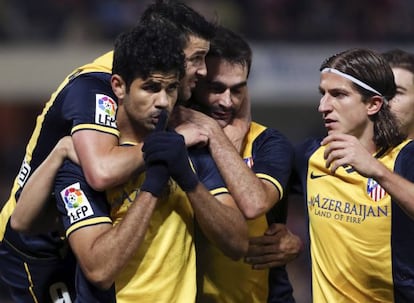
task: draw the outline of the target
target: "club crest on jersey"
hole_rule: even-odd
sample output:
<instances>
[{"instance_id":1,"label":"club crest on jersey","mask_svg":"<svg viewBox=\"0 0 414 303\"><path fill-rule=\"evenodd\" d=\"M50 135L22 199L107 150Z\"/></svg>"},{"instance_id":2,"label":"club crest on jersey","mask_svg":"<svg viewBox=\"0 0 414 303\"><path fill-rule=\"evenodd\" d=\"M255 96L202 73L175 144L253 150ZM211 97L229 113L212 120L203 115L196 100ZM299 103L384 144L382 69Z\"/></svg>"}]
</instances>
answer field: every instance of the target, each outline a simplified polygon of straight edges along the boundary
<instances>
[{"instance_id":1,"label":"club crest on jersey","mask_svg":"<svg viewBox=\"0 0 414 303\"><path fill-rule=\"evenodd\" d=\"M117 105L115 101L110 97L106 95L102 94L96 94L96 100L95 119L95 123L101 125L103 125L111 127L116 127L116 122L115 118L117 107Z\"/></svg>"},{"instance_id":2,"label":"club crest on jersey","mask_svg":"<svg viewBox=\"0 0 414 303\"><path fill-rule=\"evenodd\" d=\"M254 163L253 158L251 157L246 157L248 158L244 158L244 161L249 168L252 168Z\"/></svg>"},{"instance_id":3,"label":"club crest on jersey","mask_svg":"<svg viewBox=\"0 0 414 303\"><path fill-rule=\"evenodd\" d=\"M91 205L83 191L80 188L80 183L78 182L67 187L60 192L61 197L65 205L67 213L70 218L70 222L73 223L78 221L86 217L88 217L94 214Z\"/></svg>"},{"instance_id":4,"label":"club crest on jersey","mask_svg":"<svg viewBox=\"0 0 414 303\"><path fill-rule=\"evenodd\" d=\"M370 178L369 178L367 182L367 193L373 201L377 202L378 201L385 197L386 193L386 192L374 179Z\"/></svg>"}]
</instances>

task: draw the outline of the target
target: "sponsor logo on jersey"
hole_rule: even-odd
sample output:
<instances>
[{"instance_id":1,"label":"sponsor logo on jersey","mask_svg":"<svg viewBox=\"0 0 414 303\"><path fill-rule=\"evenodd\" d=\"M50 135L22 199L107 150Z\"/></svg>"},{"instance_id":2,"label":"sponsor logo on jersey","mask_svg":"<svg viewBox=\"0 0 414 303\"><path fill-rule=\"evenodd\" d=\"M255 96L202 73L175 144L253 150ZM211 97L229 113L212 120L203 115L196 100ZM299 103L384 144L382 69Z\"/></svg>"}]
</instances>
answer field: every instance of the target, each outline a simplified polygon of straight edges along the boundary
<instances>
[{"instance_id":1,"label":"sponsor logo on jersey","mask_svg":"<svg viewBox=\"0 0 414 303\"><path fill-rule=\"evenodd\" d=\"M367 192L369 196L372 200L376 202L380 200L385 197L386 193L386 192L374 179L370 178L369 178L367 182Z\"/></svg>"},{"instance_id":2,"label":"sponsor logo on jersey","mask_svg":"<svg viewBox=\"0 0 414 303\"><path fill-rule=\"evenodd\" d=\"M254 164L253 158L251 157L246 157L248 158L244 158L244 161L249 168L252 168Z\"/></svg>"},{"instance_id":3,"label":"sponsor logo on jersey","mask_svg":"<svg viewBox=\"0 0 414 303\"><path fill-rule=\"evenodd\" d=\"M89 216L93 215L94 213L89 201L84 193L80 188L80 183L78 182L67 187L60 192L61 197L65 205L71 224Z\"/></svg>"},{"instance_id":4,"label":"sponsor logo on jersey","mask_svg":"<svg viewBox=\"0 0 414 303\"><path fill-rule=\"evenodd\" d=\"M103 125L111 127L116 127L116 122L115 118L117 107L117 105L115 101L110 97L106 95L102 94L96 94L96 102L95 119L95 123L101 125Z\"/></svg>"},{"instance_id":5,"label":"sponsor logo on jersey","mask_svg":"<svg viewBox=\"0 0 414 303\"><path fill-rule=\"evenodd\" d=\"M315 174L313 170L310 175L311 180L312 179L315 179L327 176L327 174Z\"/></svg>"},{"instance_id":6,"label":"sponsor logo on jersey","mask_svg":"<svg viewBox=\"0 0 414 303\"><path fill-rule=\"evenodd\" d=\"M23 187L27 180L30 174L31 170L31 168L28 162L24 159L23 161L17 177L17 182L20 187Z\"/></svg>"},{"instance_id":7,"label":"sponsor logo on jersey","mask_svg":"<svg viewBox=\"0 0 414 303\"><path fill-rule=\"evenodd\" d=\"M309 197L307 202L309 213L313 213L314 215L330 219L351 223L355 223L360 224L368 218L372 218L389 217L389 209L388 205L378 206L380 205L367 205L349 201L343 201L324 196L317 194Z\"/></svg>"}]
</instances>

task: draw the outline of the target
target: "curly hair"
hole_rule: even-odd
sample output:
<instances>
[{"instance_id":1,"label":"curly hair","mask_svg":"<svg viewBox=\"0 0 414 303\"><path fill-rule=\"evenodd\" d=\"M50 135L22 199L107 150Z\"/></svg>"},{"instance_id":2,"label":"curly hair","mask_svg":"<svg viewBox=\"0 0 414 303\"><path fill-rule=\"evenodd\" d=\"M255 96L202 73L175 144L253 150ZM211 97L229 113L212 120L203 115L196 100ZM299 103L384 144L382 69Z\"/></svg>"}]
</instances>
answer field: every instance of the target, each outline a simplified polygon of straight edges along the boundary
<instances>
[{"instance_id":1,"label":"curly hair","mask_svg":"<svg viewBox=\"0 0 414 303\"><path fill-rule=\"evenodd\" d=\"M115 41L114 54L112 73L120 75L125 82L128 93L131 83L137 78L147 79L153 72L169 73L176 74L180 79L184 74L184 55L178 35L176 31L170 28L162 26L147 26L139 25L130 30L120 34Z\"/></svg>"}]
</instances>

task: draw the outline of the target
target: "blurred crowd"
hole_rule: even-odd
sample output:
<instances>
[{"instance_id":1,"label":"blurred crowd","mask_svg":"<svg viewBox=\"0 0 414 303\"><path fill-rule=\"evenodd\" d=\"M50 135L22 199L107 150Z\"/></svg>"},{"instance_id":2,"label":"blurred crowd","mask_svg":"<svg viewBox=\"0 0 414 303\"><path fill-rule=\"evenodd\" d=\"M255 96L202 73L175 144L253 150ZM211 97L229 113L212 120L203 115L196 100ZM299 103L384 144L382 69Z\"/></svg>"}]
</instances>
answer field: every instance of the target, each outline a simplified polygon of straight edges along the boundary
<instances>
[{"instance_id":1,"label":"blurred crowd","mask_svg":"<svg viewBox=\"0 0 414 303\"><path fill-rule=\"evenodd\" d=\"M187 0L186 2L205 15L218 19L220 23L244 34L247 39L260 41L277 40L292 42L325 42L342 41L351 42L366 41L374 42L393 41L406 42L411 40L414 33L414 1L406 0L350 0L346 1L338 0ZM16 42L26 43L30 41L58 42L75 41L93 42L93 40L104 41L111 41L118 33L134 24L149 0L41 0L37 1L19 0L2 0L0 4L0 42Z\"/></svg>"}]
</instances>

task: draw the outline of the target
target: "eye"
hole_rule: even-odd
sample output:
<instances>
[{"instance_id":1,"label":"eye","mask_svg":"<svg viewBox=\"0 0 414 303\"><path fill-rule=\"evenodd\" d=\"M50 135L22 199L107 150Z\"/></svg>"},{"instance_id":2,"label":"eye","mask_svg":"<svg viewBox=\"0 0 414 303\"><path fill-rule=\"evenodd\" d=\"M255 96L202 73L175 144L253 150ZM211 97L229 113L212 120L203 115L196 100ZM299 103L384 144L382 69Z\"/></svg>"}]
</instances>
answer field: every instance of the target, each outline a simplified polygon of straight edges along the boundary
<instances>
[{"instance_id":1,"label":"eye","mask_svg":"<svg viewBox=\"0 0 414 303\"><path fill-rule=\"evenodd\" d=\"M157 93L155 92L159 92L161 89L161 85L160 83L150 82L151 83L146 83L142 88L147 91Z\"/></svg>"},{"instance_id":2,"label":"eye","mask_svg":"<svg viewBox=\"0 0 414 303\"><path fill-rule=\"evenodd\" d=\"M173 83L175 84L168 85L168 87L166 89L167 93L170 94L175 93L173 92L177 91L179 84L177 83Z\"/></svg>"},{"instance_id":3,"label":"eye","mask_svg":"<svg viewBox=\"0 0 414 303\"><path fill-rule=\"evenodd\" d=\"M227 87L219 83L216 83L212 82L214 83L209 83L208 88L210 92L217 94L223 93L227 88Z\"/></svg>"}]
</instances>

